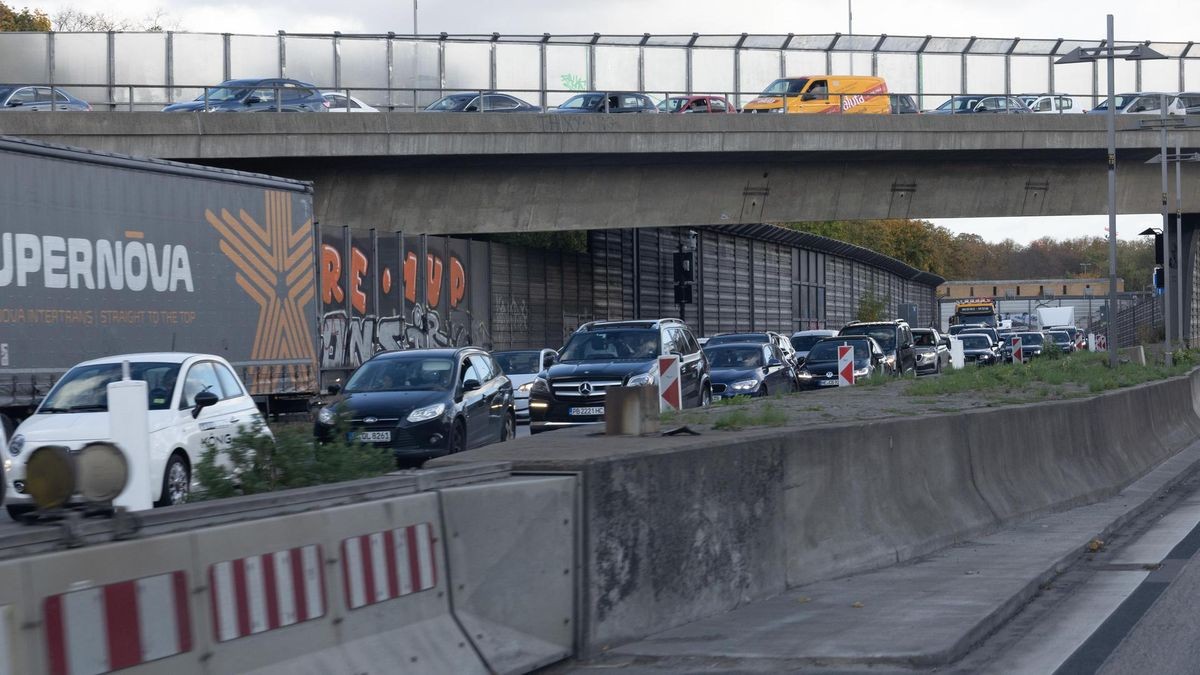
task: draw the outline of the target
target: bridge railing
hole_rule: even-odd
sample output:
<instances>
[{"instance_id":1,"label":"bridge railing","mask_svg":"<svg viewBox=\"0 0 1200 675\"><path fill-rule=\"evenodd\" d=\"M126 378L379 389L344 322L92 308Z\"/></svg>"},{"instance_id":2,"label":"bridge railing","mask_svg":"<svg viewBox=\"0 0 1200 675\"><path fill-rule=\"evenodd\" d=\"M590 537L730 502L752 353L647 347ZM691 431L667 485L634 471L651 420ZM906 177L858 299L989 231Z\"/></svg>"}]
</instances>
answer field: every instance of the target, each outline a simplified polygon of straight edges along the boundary
<instances>
[{"instance_id":1,"label":"bridge railing","mask_svg":"<svg viewBox=\"0 0 1200 675\"><path fill-rule=\"evenodd\" d=\"M495 112L487 103L480 105L479 99L498 94L516 97L541 109L521 112L547 112L555 106L539 106L535 101L545 98L556 99L561 103L578 94L602 93L614 96L623 93L640 93L649 96L661 112L681 112L669 107L668 101L698 97L722 98L728 106L728 112L745 112L744 107L757 99L774 98L780 111L803 109L804 113L854 114L856 105L877 97L889 98L894 112L903 113L933 110L952 97L963 95L955 91L935 92L890 91L884 94L833 94L817 97L799 94L771 94L756 90L626 90L520 89L381 87L326 87L319 91L340 95L340 101L325 106L328 110L354 112L360 103L384 112L419 112L445 96L453 94L473 94L478 98L470 103L468 112ZM224 101L213 98L214 92L222 87L200 84L179 84L172 86L116 83L106 88L109 94L106 98L78 96L80 92L95 88L88 83L50 82L27 82L22 86L54 88L84 99L98 111L158 111L174 103L203 102L205 110L216 108ZM1082 113L1092 108L1093 96L1089 93L1058 92L1052 95L1070 101L1070 109L1041 112ZM275 111L286 112L290 106L282 94L295 86L246 86L246 90L271 90L274 95L270 101ZM987 91L971 96L975 98L1002 97L995 92ZM910 110L897 99L909 98L914 108ZM615 108L609 108L607 99L604 106L607 112L615 112ZM45 110L56 111L62 108L48 105ZM992 113L1009 111L992 109Z\"/></svg>"},{"instance_id":2,"label":"bridge railing","mask_svg":"<svg viewBox=\"0 0 1200 675\"><path fill-rule=\"evenodd\" d=\"M373 35L309 34L246 35L176 32L0 33L0 59L8 82L73 83L83 99L102 106L158 103L181 98L188 82L210 85L233 78L288 77L326 88L385 93L407 91L433 96L439 91L496 90L528 92L537 106L557 105L573 92L597 90L705 92L759 92L777 77L811 74L870 74L885 78L892 90L912 93L921 108L933 107L936 95L970 93L1072 92L1095 100L1101 88L1102 67L1056 66L1053 61L1075 47L1100 47L1102 40L1089 40L822 34L818 35L497 35ZM1168 60L1120 63L1116 74L1118 90L1200 91L1200 69L1193 66L1200 53L1190 42L1148 42ZM370 105L396 106L404 103L386 95L367 100ZM414 102L418 107L435 99L418 97Z\"/></svg>"}]
</instances>

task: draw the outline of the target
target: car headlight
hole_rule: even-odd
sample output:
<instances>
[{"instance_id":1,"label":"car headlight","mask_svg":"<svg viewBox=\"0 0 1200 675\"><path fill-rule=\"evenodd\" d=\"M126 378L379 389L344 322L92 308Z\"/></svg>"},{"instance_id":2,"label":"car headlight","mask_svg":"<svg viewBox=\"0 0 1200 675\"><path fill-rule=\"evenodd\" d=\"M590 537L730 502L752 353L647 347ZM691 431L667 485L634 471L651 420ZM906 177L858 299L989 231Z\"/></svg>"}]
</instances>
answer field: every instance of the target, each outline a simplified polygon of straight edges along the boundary
<instances>
[{"instance_id":1,"label":"car headlight","mask_svg":"<svg viewBox=\"0 0 1200 675\"><path fill-rule=\"evenodd\" d=\"M325 425L334 425L336 418L336 413L331 407L322 407L318 413L317 418L318 422Z\"/></svg>"},{"instance_id":2,"label":"car headlight","mask_svg":"<svg viewBox=\"0 0 1200 675\"><path fill-rule=\"evenodd\" d=\"M529 393L533 387L536 381L531 381L525 383L518 387L518 391L524 393Z\"/></svg>"},{"instance_id":3,"label":"car headlight","mask_svg":"<svg viewBox=\"0 0 1200 675\"><path fill-rule=\"evenodd\" d=\"M797 372L797 376L801 379L805 380L812 379L813 375L805 369L802 369Z\"/></svg>"},{"instance_id":4,"label":"car headlight","mask_svg":"<svg viewBox=\"0 0 1200 675\"><path fill-rule=\"evenodd\" d=\"M854 370L855 377L868 377L871 371L870 367L862 367L864 368Z\"/></svg>"},{"instance_id":5,"label":"car headlight","mask_svg":"<svg viewBox=\"0 0 1200 675\"><path fill-rule=\"evenodd\" d=\"M407 418L407 422L420 422L438 418L444 414L446 407L443 402L433 405L417 409L411 412Z\"/></svg>"},{"instance_id":6,"label":"car headlight","mask_svg":"<svg viewBox=\"0 0 1200 675\"><path fill-rule=\"evenodd\" d=\"M532 383L530 391L531 394L537 393L538 394L549 395L550 389L548 381L544 378L538 377Z\"/></svg>"},{"instance_id":7,"label":"car headlight","mask_svg":"<svg viewBox=\"0 0 1200 675\"><path fill-rule=\"evenodd\" d=\"M12 456L18 456L22 450L26 442L26 440L23 434L17 434L10 440L9 447L9 451Z\"/></svg>"},{"instance_id":8,"label":"car headlight","mask_svg":"<svg viewBox=\"0 0 1200 675\"><path fill-rule=\"evenodd\" d=\"M657 363L651 370L645 373L637 374L630 377L626 382L626 386L631 387L646 386L654 384L658 381L656 379Z\"/></svg>"},{"instance_id":9,"label":"car headlight","mask_svg":"<svg viewBox=\"0 0 1200 675\"><path fill-rule=\"evenodd\" d=\"M755 389L759 386L759 382L756 380L744 380L735 382L730 385L730 389L740 391L751 391Z\"/></svg>"}]
</instances>

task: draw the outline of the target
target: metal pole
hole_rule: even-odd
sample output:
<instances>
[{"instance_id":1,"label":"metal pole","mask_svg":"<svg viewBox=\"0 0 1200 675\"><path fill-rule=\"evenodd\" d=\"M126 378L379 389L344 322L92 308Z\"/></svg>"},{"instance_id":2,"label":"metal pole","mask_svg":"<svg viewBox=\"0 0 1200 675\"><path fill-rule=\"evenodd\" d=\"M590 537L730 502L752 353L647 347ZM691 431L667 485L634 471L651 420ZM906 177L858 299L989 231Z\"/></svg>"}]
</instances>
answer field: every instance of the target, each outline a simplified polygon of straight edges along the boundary
<instances>
[{"instance_id":1,"label":"metal pole","mask_svg":"<svg viewBox=\"0 0 1200 675\"><path fill-rule=\"evenodd\" d=\"M1161 204L1163 227L1164 280L1163 298L1164 314L1164 362L1169 368L1172 364L1171 345L1171 316L1170 305L1171 291L1169 257L1170 247L1170 237L1167 146L1167 112L1168 98L1167 94L1160 94L1160 120L1162 124L1160 131L1161 152L1160 156L1161 178Z\"/></svg>"},{"instance_id":2,"label":"metal pole","mask_svg":"<svg viewBox=\"0 0 1200 675\"><path fill-rule=\"evenodd\" d=\"M1189 345L1190 331L1185 331L1184 323L1183 302L1185 284L1183 277L1183 256L1181 231L1182 213L1181 173L1182 163L1179 159L1181 152L1181 146L1177 141L1176 150L1175 179L1176 201L1175 244L1178 252L1175 258L1175 267L1178 273L1176 291L1178 343L1182 347Z\"/></svg>"},{"instance_id":3,"label":"metal pole","mask_svg":"<svg viewBox=\"0 0 1200 675\"><path fill-rule=\"evenodd\" d=\"M848 35L853 35L853 23L852 0L847 0L848 10ZM854 73L853 52L850 55L849 75L853 75Z\"/></svg>"},{"instance_id":4,"label":"metal pole","mask_svg":"<svg viewBox=\"0 0 1200 675\"><path fill-rule=\"evenodd\" d=\"M1106 340L1110 367L1115 369L1118 365L1116 323L1117 293L1116 174L1115 91L1115 64L1113 14L1108 14L1106 19L1107 27L1107 40L1105 44L1105 59L1107 63L1107 101L1106 112L1108 153L1107 162L1109 246L1109 302Z\"/></svg>"},{"instance_id":5,"label":"metal pole","mask_svg":"<svg viewBox=\"0 0 1200 675\"><path fill-rule=\"evenodd\" d=\"M413 35L415 36L419 34L418 27L418 0L413 0Z\"/></svg>"}]
</instances>

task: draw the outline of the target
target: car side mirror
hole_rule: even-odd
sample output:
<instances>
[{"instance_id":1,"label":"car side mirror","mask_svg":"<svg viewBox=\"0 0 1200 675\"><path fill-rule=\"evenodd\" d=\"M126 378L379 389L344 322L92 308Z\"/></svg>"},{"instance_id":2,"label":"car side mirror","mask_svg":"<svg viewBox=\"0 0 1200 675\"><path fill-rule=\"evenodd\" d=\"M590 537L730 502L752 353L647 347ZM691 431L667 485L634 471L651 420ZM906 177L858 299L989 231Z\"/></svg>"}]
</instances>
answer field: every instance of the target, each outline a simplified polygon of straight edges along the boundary
<instances>
[{"instance_id":1,"label":"car side mirror","mask_svg":"<svg viewBox=\"0 0 1200 675\"><path fill-rule=\"evenodd\" d=\"M543 360L543 368L548 368L554 365L558 362L558 358L557 354L547 354Z\"/></svg>"},{"instance_id":2,"label":"car side mirror","mask_svg":"<svg viewBox=\"0 0 1200 675\"><path fill-rule=\"evenodd\" d=\"M261 98L258 96L249 96L244 100L244 104L247 105L261 103Z\"/></svg>"},{"instance_id":3,"label":"car side mirror","mask_svg":"<svg viewBox=\"0 0 1200 675\"><path fill-rule=\"evenodd\" d=\"M23 102L19 100L15 100L8 103L7 102L7 107L19 107L23 105Z\"/></svg>"},{"instance_id":4,"label":"car side mirror","mask_svg":"<svg viewBox=\"0 0 1200 675\"><path fill-rule=\"evenodd\" d=\"M478 380L472 379L468 379L463 382L463 391L466 392L474 391L479 389L483 386L481 384Z\"/></svg>"},{"instance_id":5,"label":"car side mirror","mask_svg":"<svg viewBox=\"0 0 1200 675\"><path fill-rule=\"evenodd\" d=\"M192 417L197 418L203 409L217 404L220 399L216 394L210 391L203 391L195 395L195 406L192 410Z\"/></svg>"},{"instance_id":6,"label":"car side mirror","mask_svg":"<svg viewBox=\"0 0 1200 675\"><path fill-rule=\"evenodd\" d=\"M335 383L328 386L328 391L330 395L337 395L341 390L340 384Z\"/></svg>"}]
</instances>

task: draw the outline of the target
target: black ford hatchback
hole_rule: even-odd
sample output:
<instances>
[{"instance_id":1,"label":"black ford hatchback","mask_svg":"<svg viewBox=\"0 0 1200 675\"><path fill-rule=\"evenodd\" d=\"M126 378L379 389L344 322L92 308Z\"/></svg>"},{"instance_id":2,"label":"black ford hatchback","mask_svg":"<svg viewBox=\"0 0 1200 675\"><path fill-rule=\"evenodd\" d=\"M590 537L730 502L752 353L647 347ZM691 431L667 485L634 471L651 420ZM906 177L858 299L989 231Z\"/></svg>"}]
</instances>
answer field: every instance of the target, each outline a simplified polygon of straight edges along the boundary
<instances>
[{"instance_id":1,"label":"black ford hatchback","mask_svg":"<svg viewBox=\"0 0 1200 675\"><path fill-rule=\"evenodd\" d=\"M349 425L349 433L353 439L393 449L399 464L418 463L430 458L508 440L514 437L516 426L512 385L488 353L476 348L395 351L380 353L361 365L349 379L337 398L320 410L314 432L319 441L329 439L341 414Z\"/></svg>"}]
</instances>

